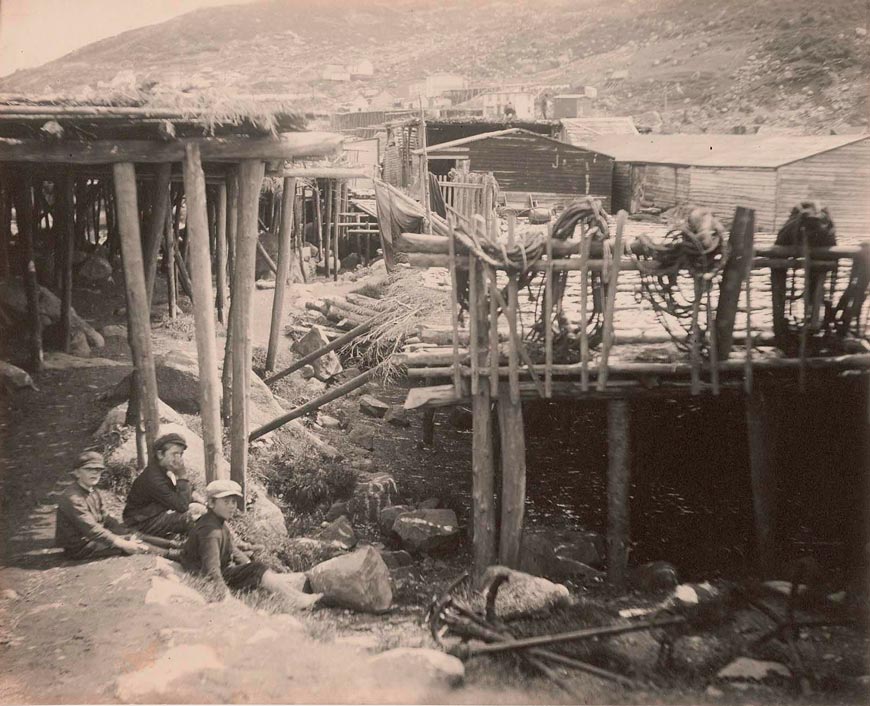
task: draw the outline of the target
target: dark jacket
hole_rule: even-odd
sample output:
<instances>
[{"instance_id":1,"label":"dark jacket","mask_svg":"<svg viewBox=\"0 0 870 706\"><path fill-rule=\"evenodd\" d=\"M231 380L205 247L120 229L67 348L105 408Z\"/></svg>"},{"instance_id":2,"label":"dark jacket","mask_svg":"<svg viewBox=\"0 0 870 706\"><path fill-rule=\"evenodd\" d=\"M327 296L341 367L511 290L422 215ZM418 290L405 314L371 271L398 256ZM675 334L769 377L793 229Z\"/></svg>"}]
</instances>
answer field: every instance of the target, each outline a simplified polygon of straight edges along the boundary
<instances>
[{"instance_id":1,"label":"dark jacket","mask_svg":"<svg viewBox=\"0 0 870 706\"><path fill-rule=\"evenodd\" d=\"M106 511L99 489L93 489L89 491L75 483L65 490L58 503L56 518L56 527L55 544L74 554L78 552L91 541L100 540L111 546L117 535L126 534L129 530Z\"/></svg>"},{"instance_id":2,"label":"dark jacket","mask_svg":"<svg viewBox=\"0 0 870 706\"><path fill-rule=\"evenodd\" d=\"M210 510L197 520L181 550L181 563L187 571L208 577L220 588L225 588L224 570L234 563L239 564L249 564L249 558L234 546L232 535L224 520Z\"/></svg>"},{"instance_id":3,"label":"dark jacket","mask_svg":"<svg viewBox=\"0 0 870 706\"><path fill-rule=\"evenodd\" d=\"M134 481L129 493L123 514L124 523L134 526L170 510L180 513L186 512L191 501L192 489L189 480L178 478L175 486L162 468L150 464Z\"/></svg>"}]
</instances>

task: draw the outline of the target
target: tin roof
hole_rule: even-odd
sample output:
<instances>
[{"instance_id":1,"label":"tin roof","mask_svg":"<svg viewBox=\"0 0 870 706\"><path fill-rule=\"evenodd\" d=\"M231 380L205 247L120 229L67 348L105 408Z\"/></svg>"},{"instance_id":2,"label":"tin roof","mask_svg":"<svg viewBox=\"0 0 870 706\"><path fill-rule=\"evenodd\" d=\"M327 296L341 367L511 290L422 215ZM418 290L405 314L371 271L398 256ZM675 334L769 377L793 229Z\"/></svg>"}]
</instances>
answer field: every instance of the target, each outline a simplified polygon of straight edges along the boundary
<instances>
[{"instance_id":1,"label":"tin roof","mask_svg":"<svg viewBox=\"0 0 870 706\"><path fill-rule=\"evenodd\" d=\"M757 168L775 168L862 140L867 139L870 135L836 135L814 136L693 134L677 134L663 135L651 134L647 135L605 135L588 139L588 146L596 151L610 155L620 162L651 163L708 167Z\"/></svg>"},{"instance_id":2,"label":"tin roof","mask_svg":"<svg viewBox=\"0 0 870 706\"><path fill-rule=\"evenodd\" d=\"M561 120L565 140L570 144L586 147L591 139L599 136L616 134L625 135L638 135L638 131L631 117L590 117L586 118L566 118Z\"/></svg>"}]
</instances>

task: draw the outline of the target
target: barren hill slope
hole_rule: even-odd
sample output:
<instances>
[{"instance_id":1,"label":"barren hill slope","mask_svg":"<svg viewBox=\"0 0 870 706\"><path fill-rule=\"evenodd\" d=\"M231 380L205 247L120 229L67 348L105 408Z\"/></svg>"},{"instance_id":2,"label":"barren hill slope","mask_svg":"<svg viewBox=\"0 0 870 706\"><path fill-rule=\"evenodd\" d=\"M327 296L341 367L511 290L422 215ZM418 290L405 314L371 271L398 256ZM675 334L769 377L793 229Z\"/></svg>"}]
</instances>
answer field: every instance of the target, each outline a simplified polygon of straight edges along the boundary
<instances>
[{"instance_id":1,"label":"barren hill slope","mask_svg":"<svg viewBox=\"0 0 870 706\"><path fill-rule=\"evenodd\" d=\"M870 47L867 36L870 14L869 0L835 0L825 4L810 0L730 0L724 4L691 0L629 0L617 3L600 0L539 0L535 3L506 0L368 0L352 3L330 0L269 0L259 3L202 10L94 43L48 64L0 79L0 91L20 93L68 92L110 81L121 72L134 72L137 81L155 81L182 89L209 87L248 93L300 93L307 107L332 111L361 93L382 90L401 98L402 85L441 69L464 74L472 84L516 83L596 86L599 90L598 113L633 114L656 109L670 130L720 130L774 123L819 132L831 126L866 125L869 108ZM321 80L325 63L346 64L369 58L375 66L374 79L339 84ZM628 71L625 79L610 80L612 71Z\"/></svg>"}]
</instances>

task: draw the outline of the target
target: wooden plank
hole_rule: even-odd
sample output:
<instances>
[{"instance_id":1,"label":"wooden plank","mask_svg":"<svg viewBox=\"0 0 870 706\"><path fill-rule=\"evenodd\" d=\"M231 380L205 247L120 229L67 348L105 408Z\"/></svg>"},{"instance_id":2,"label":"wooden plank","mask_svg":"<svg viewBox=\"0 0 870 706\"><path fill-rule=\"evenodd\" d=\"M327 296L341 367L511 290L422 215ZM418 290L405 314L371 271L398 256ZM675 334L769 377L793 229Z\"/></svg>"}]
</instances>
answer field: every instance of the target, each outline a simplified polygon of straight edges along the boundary
<instances>
[{"instance_id":1,"label":"wooden plank","mask_svg":"<svg viewBox=\"0 0 870 706\"><path fill-rule=\"evenodd\" d=\"M622 238L627 215L626 211L620 211L617 217L616 231L613 243L613 256L609 276L606 302L605 306L602 344L599 365L599 372L597 380L597 390L602 391L607 383L609 355L613 342L614 318L618 279L621 267L622 253Z\"/></svg>"},{"instance_id":2,"label":"wooden plank","mask_svg":"<svg viewBox=\"0 0 870 706\"><path fill-rule=\"evenodd\" d=\"M495 272L489 264L483 264L487 279L487 287L489 295L489 362L491 386L491 394L494 399L499 396L498 374L499 358L499 339L498 324L499 308L495 294L497 280Z\"/></svg>"},{"instance_id":3,"label":"wooden plank","mask_svg":"<svg viewBox=\"0 0 870 706\"><path fill-rule=\"evenodd\" d=\"M296 179L292 177L285 177L283 185L281 211L279 250L276 276L276 280L271 317L270 332L265 365L266 373L274 369L284 312L284 302L292 255L291 247L296 185Z\"/></svg>"},{"instance_id":4,"label":"wooden plank","mask_svg":"<svg viewBox=\"0 0 870 706\"><path fill-rule=\"evenodd\" d=\"M473 431L472 436L472 511L473 533L473 564L472 573L475 585L479 586L485 569L496 561L496 531L495 524L493 434L490 389L489 381L483 381L477 395L472 396Z\"/></svg>"},{"instance_id":5,"label":"wooden plank","mask_svg":"<svg viewBox=\"0 0 870 706\"><path fill-rule=\"evenodd\" d=\"M547 266L545 285L544 315L542 319L544 323L545 347L545 397L550 399L552 392L553 337L552 317L553 313L553 274L552 264L553 260L552 245L552 226L548 224L548 235L546 243Z\"/></svg>"},{"instance_id":6,"label":"wooden plank","mask_svg":"<svg viewBox=\"0 0 870 706\"><path fill-rule=\"evenodd\" d=\"M715 322L715 327L719 358L728 360L731 352L733 333L739 300L747 268L747 260L751 260L751 249L754 238L754 210L737 206L729 237L729 247L731 254L724 268L721 282ZM748 240L750 249L746 249Z\"/></svg>"},{"instance_id":7,"label":"wooden plank","mask_svg":"<svg viewBox=\"0 0 870 706\"><path fill-rule=\"evenodd\" d=\"M315 220L316 230L318 237L318 261L321 258L328 260L324 248L323 225L323 217L321 203L321 192L319 187L316 182L313 188L313 196L315 203ZM328 261L325 266L328 268Z\"/></svg>"},{"instance_id":8,"label":"wooden plank","mask_svg":"<svg viewBox=\"0 0 870 706\"><path fill-rule=\"evenodd\" d=\"M630 535L630 510L629 506L631 482L630 415L629 401L622 399L614 399L608 402L607 413L608 455L608 521L607 544L607 582L617 590L625 589Z\"/></svg>"},{"instance_id":9,"label":"wooden plank","mask_svg":"<svg viewBox=\"0 0 870 706\"><path fill-rule=\"evenodd\" d=\"M526 455L522 408L522 403L510 400L509 395L501 394L498 399L497 405L499 424L502 483L500 535L499 540L499 564L514 568L519 568L521 544L523 528L526 493Z\"/></svg>"},{"instance_id":10,"label":"wooden plank","mask_svg":"<svg viewBox=\"0 0 870 706\"><path fill-rule=\"evenodd\" d=\"M165 217L164 232L164 250L166 257L166 272L167 288L168 308L169 318L174 321L177 316L177 289L175 255L175 239L172 224L172 215L170 210L168 210Z\"/></svg>"},{"instance_id":11,"label":"wooden plank","mask_svg":"<svg viewBox=\"0 0 870 706\"><path fill-rule=\"evenodd\" d=\"M771 411L767 394L761 390L756 390L746 397L745 409L750 460L750 476L753 500L753 511L758 564L763 576L773 576L776 571L776 550L774 534L775 495L776 485L771 449L773 441L771 437L770 416Z\"/></svg>"},{"instance_id":12,"label":"wooden plank","mask_svg":"<svg viewBox=\"0 0 870 706\"><path fill-rule=\"evenodd\" d=\"M580 294L581 310L580 344L581 348L581 382L584 392L588 391L589 369L589 359L588 310L588 290L589 284L588 269L591 241L591 236L587 233L585 225L581 225L581 245L580 258L581 290Z\"/></svg>"},{"instance_id":13,"label":"wooden plank","mask_svg":"<svg viewBox=\"0 0 870 706\"><path fill-rule=\"evenodd\" d=\"M142 417L144 421L148 458L153 459L154 442L159 432L158 394L155 369L151 346L151 330L139 221L135 168L132 163L120 163L113 166L115 195L127 299L128 335L134 364L137 373Z\"/></svg>"},{"instance_id":14,"label":"wooden plank","mask_svg":"<svg viewBox=\"0 0 870 706\"><path fill-rule=\"evenodd\" d=\"M469 253L468 258L469 284L469 334L471 377L471 392L473 396L479 393L479 362L480 336L479 327L480 321L479 316L480 312L479 293L479 267L474 253Z\"/></svg>"},{"instance_id":15,"label":"wooden plank","mask_svg":"<svg viewBox=\"0 0 870 706\"><path fill-rule=\"evenodd\" d=\"M337 281L340 267L339 246L339 236L340 232L339 223L340 219L338 215L341 210L341 203L343 188L342 182L337 180L334 185L333 224L333 280Z\"/></svg>"},{"instance_id":16,"label":"wooden plank","mask_svg":"<svg viewBox=\"0 0 870 706\"><path fill-rule=\"evenodd\" d=\"M264 163L258 160L246 160L239 164L239 200L236 251L231 308L232 386L232 412L230 433L231 443L231 478L240 484L246 494L246 471L248 459L248 399L252 352L251 331L251 307L254 288L259 198L264 172Z\"/></svg>"},{"instance_id":17,"label":"wooden plank","mask_svg":"<svg viewBox=\"0 0 870 706\"><path fill-rule=\"evenodd\" d=\"M453 374L454 384L458 397L461 389L461 374L459 368L459 356L458 352L459 340L459 323L458 319L459 313L458 295L457 268L455 242L455 232L452 218L449 222L449 233L450 231L448 261L449 273L451 281L451 323L453 331L453 364L454 370Z\"/></svg>"}]
</instances>

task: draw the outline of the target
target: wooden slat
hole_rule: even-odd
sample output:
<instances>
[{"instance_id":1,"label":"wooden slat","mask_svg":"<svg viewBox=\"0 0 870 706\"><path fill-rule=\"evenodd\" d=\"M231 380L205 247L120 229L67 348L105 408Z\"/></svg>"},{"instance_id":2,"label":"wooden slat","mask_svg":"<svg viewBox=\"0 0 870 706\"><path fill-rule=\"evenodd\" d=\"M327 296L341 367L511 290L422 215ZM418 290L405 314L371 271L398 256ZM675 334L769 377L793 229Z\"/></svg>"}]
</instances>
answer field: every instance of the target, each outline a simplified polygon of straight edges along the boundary
<instances>
[{"instance_id":1,"label":"wooden slat","mask_svg":"<svg viewBox=\"0 0 870 706\"><path fill-rule=\"evenodd\" d=\"M617 217L616 231L613 243L613 255L607 292L608 296L605 305L603 336L597 383L597 388L600 392L605 389L607 381L609 352L613 342L613 322L617 292L617 286L622 256L622 238L627 215L626 211L620 211Z\"/></svg>"}]
</instances>

